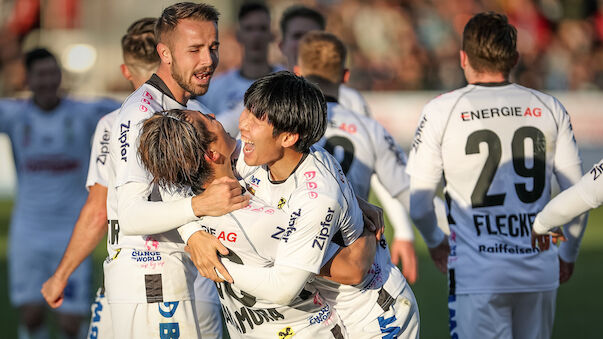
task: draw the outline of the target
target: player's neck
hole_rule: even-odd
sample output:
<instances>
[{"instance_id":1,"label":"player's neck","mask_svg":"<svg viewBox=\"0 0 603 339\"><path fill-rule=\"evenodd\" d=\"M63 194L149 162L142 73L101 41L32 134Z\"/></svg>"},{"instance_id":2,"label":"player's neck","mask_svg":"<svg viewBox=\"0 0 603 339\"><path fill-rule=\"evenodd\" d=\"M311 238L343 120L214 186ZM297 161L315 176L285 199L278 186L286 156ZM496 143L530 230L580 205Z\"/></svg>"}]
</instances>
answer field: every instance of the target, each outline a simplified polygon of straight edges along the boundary
<instances>
[{"instance_id":1,"label":"player's neck","mask_svg":"<svg viewBox=\"0 0 603 339\"><path fill-rule=\"evenodd\" d=\"M272 72L272 68L270 64L269 64L267 60L255 61L257 60L251 60L247 58L243 58L242 64L240 70L240 74L244 77L248 79L254 80L259 78Z\"/></svg>"},{"instance_id":2,"label":"player's neck","mask_svg":"<svg viewBox=\"0 0 603 339\"><path fill-rule=\"evenodd\" d=\"M302 74L307 80L313 83L317 84L320 89L325 97L331 97L339 100L339 91L340 83L334 83L322 77L314 75L306 75Z\"/></svg>"},{"instance_id":3,"label":"player's neck","mask_svg":"<svg viewBox=\"0 0 603 339\"><path fill-rule=\"evenodd\" d=\"M283 181L287 179L293 172L298 166L304 155L303 153L300 153L290 148L285 148L284 151L283 156L279 159L271 163L267 164L270 172L270 179L273 181Z\"/></svg>"},{"instance_id":4,"label":"player's neck","mask_svg":"<svg viewBox=\"0 0 603 339\"><path fill-rule=\"evenodd\" d=\"M488 73L471 71L469 72L465 72L466 77L468 84L485 83L495 83L508 82L508 76L506 76L502 73L496 72L498 73Z\"/></svg>"},{"instance_id":5,"label":"player's neck","mask_svg":"<svg viewBox=\"0 0 603 339\"><path fill-rule=\"evenodd\" d=\"M175 100L181 104L186 105L187 101L190 96L190 94L180 86L172 76L168 65L161 63L156 73L159 77L165 84L171 92Z\"/></svg>"},{"instance_id":6,"label":"player's neck","mask_svg":"<svg viewBox=\"0 0 603 339\"><path fill-rule=\"evenodd\" d=\"M231 163L229 161L228 163L216 165L217 166L213 166L214 172L213 179L207 182L208 183L204 185L204 189L214 181L221 178L225 177L230 178L237 180L238 180L234 174Z\"/></svg>"},{"instance_id":7,"label":"player's neck","mask_svg":"<svg viewBox=\"0 0 603 339\"><path fill-rule=\"evenodd\" d=\"M34 95L32 99L35 105L41 109L42 110L48 112L54 110L60 104L60 100L61 100L59 96L57 96L53 98L41 98Z\"/></svg>"}]
</instances>

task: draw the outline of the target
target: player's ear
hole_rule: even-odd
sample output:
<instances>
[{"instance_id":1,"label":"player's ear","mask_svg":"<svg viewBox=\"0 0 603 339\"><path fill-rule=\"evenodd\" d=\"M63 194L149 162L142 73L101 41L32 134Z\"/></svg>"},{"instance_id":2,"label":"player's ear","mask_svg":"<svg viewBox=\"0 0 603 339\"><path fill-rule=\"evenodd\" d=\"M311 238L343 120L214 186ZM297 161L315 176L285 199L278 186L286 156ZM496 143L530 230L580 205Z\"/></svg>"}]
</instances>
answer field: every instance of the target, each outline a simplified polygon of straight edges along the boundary
<instances>
[{"instance_id":1,"label":"player's ear","mask_svg":"<svg viewBox=\"0 0 603 339\"><path fill-rule=\"evenodd\" d=\"M158 43L156 48L162 62L167 64L171 64L172 60L171 52L167 44L161 42L159 43Z\"/></svg>"},{"instance_id":2,"label":"player's ear","mask_svg":"<svg viewBox=\"0 0 603 339\"><path fill-rule=\"evenodd\" d=\"M299 134L295 133L285 132L281 134L281 146L285 148L289 148L294 146L299 139Z\"/></svg>"},{"instance_id":3,"label":"player's ear","mask_svg":"<svg viewBox=\"0 0 603 339\"><path fill-rule=\"evenodd\" d=\"M238 28L237 28L235 36L236 36L236 38L237 42L241 43L241 38L240 33L241 35L241 31L240 27Z\"/></svg>"},{"instance_id":4,"label":"player's ear","mask_svg":"<svg viewBox=\"0 0 603 339\"><path fill-rule=\"evenodd\" d=\"M466 68L467 58L467 54L462 50L460 50L459 53L460 61L460 65L462 69L464 69Z\"/></svg>"},{"instance_id":5,"label":"player's ear","mask_svg":"<svg viewBox=\"0 0 603 339\"><path fill-rule=\"evenodd\" d=\"M344 84L348 82L350 77L350 70L348 68L344 68L342 76L342 82L340 83Z\"/></svg>"},{"instance_id":6,"label":"player's ear","mask_svg":"<svg viewBox=\"0 0 603 339\"><path fill-rule=\"evenodd\" d=\"M132 81L132 75L129 69L125 64L121 64L120 67L121 72L124 78L129 81Z\"/></svg>"},{"instance_id":7,"label":"player's ear","mask_svg":"<svg viewBox=\"0 0 603 339\"><path fill-rule=\"evenodd\" d=\"M301 76L302 75L300 66L299 65L295 65L293 68L294 75L295 74L299 76Z\"/></svg>"}]
</instances>

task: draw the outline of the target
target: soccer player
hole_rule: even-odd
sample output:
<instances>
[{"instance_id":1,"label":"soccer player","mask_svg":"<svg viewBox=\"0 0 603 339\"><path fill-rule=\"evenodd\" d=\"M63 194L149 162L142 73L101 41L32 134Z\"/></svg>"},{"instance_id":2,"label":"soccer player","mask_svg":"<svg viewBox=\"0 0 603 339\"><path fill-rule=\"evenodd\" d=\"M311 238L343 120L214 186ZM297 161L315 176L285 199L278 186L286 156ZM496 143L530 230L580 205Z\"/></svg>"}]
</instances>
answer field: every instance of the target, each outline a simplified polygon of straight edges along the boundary
<instances>
[{"instance_id":1,"label":"soccer player","mask_svg":"<svg viewBox=\"0 0 603 339\"><path fill-rule=\"evenodd\" d=\"M265 75L282 69L281 67L270 65L268 61L268 50L270 43L275 39L271 29L270 11L267 6L261 3L247 2L242 5L238 13L238 26L236 32L236 37L243 49L241 68L228 71L215 77L208 91L200 100L220 118L222 114L233 111L243 100L244 94L248 87L257 79ZM238 132L238 115L242 109L237 111L234 129ZM232 127L223 123L226 130L231 134Z\"/></svg>"},{"instance_id":2,"label":"soccer player","mask_svg":"<svg viewBox=\"0 0 603 339\"><path fill-rule=\"evenodd\" d=\"M19 311L19 338L46 338L48 334L44 321L44 300L40 292L43 283L58 265L79 211L86 200L85 184L91 138L96 124L100 117L116 107L117 103L107 100L87 103L60 96L61 70L56 58L47 50L39 48L28 52L25 56L27 83L33 94L32 98L24 100L0 100L0 132L7 133L11 140L18 179L18 193L12 215L9 243L9 269L11 302ZM62 304L56 311L60 331L68 337L74 337L86 330L85 326L80 326L89 306L90 260L86 260L64 283L65 292Z\"/></svg>"},{"instance_id":3,"label":"soccer player","mask_svg":"<svg viewBox=\"0 0 603 339\"><path fill-rule=\"evenodd\" d=\"M222 214L246 205L248 198L241 196L241 188L236 180L223 180L213 184L201 195L169 202L155 202L160 198L152 191L151 178L139 161L137 154L138 137L142 121L158 111L173 108L185 108L189 96L201 96L207 91L210 79L218 61L217 11L209 4L179 3L165 9L155 28L160 63L157 72L124 102L111 129L113 134L109 143L109 155L115 170L109 172L108 200L117 199L116 211L110 203L107 213L109 219L108 260L104 263L106 295L111 308L114 332L123 337L159 337L179 333L184 337L198 337L200 333L196 315L199 304L194 302L196 273L193 264L184 252L184 243L172 225L196 220L198 216L214 213ZM201 231L194 236L202 238Z\"/></svg>"},{"instance_id":4,"label":"soccer player","mask_svg":"<svg viewBox=\"0 0 603 339\"><path fill-rule=\"evenodd\" d=\"M171 110L155 114L144 122L140 139L139 153L143 163L153 175L153 181L159 185L164 201L201 191L211 182L223 177L234 178L231 158L236 146L236 140L226 133L222 125L210 115L205 115L191 111ZM298 338L332 338L344 333L338 318L329 305L324 304L319 295L308 284L290 305L280 305L257 298L226 282L220 282L218 286L224 315L231 338L262 338L294 336ZM290 219L283 210L267 205L257 198L252 197L250 205L220 217L207 217L186 226L201 229L217 237L229 249L228 259L238 263L259 267L272 266L279 242L279 236ZM164 159L174 159L167 163Z\"/></svg>"},{"instance_id":5,"label":"soccer player","mask_svg":"<svg viewBox=\"0 0 603 339\"><path fill-rule=\"evenodd\" d=\"M363 338L388 335L415 338L418 334L418 310L413 294L401 273L391 262L385 241L381 241L375 256L367 257L373 264L363 280L344 285L323 277L316 276L326 262L330 260L340 245L347 246L355 242L363 231L362 215L355 195L338 162L322 148L313 146L323 135L326 128L326 103L320 90L309 82L286 71L268 75L256 81L247 91L245 97L245 109L241 115L239 126L243 143L236 168L255 196L285 211L289 216L289 223L277 237L281 239L273 268L251 268L226 261L223 262L233 279L234 285L251 295L283 305L290 303L309 278L315 277L312 283L342 319L347 331L352 337ZM343 269L350 275L355 265L349 265ZM333 264L331 273L338 266Z\"/></svg>"},{"instance_id":6,"label":"soccer player","mask_svg":"<svg viewBox=\"0 0 603 339\"><path fill-rule=\"evenodd\" d=\"M298 64L295 68L297 72L320 87L326 98L328 110L326 131L321 143L340 163L344 172L352 184L355 194L367 201L371 182L365 179L376 173L378 179L387 189L387 194L397 198L401 216L393 215L387 210L393 224L403 224L403 229L408 229L412 237L412 226L404 221L408 220L410 179L405 172L406 155L390 134L374 119L356 114L348 110L338 103L339 86L348 71L345 67L346 49L344 45L335 35L321 31L313 31L305 34L299 45ZM412 241L402 240L397 244L406 248L400 250L408 254L402 256L402 266L404 275L409 282L414 283L417 276L416 257ZM441 210L440 215L445 216L444 206L440 199L436 198L436 202ZM438 222L446 224L446 220L442 217Z\"/></svg>"},{"instance_id":7,"label":"soccer player","mask_svg":"<svg viewBox=\"0 0 603 339\"><path fill-rule=\"evenodd\" d=\"M392 244L392 259L397 263L400 258L407 263L406 268L410 279L414 282L413 275L409 272L416 272L416 263L412 269L409 264L417 261L412 246L414 236L408 218L403 212L403 206L394 198L389 195L388 191L376 177L372 176L363 179L374 191L388 214L394 230L394 240ZM286 9L281 19L280 24L282 39L278 46L286 58L288 70L293 71L297 63L299 42L305 33L314 30L324 31L326 24L324 16L317 11L305 6L295 5ZM349 80L349 73L346 73L339 88L338 101L340 105L359 115L371 116L369 107L359 92L342 84ZM445 223L440 223L441 228L446 229ZM440 220L444 220L439 213Z\"/></svg>"},{"instance_id":8,"label":"soccer player","mask_svg":"<svg viewBox=\"0 0 603 339\"><path fill-rule=\"evenodd\" d=\"M556 291L561 277L573 265L581 237L571 237L558 249L554 247L544 251L531 246L531 231L535 216L550 199L550 187L553 174L563 190L577 182L581 176L581 161L571 127L569 115L559 101L552 96L509 82L509 73L519 57L516 47L517 32L504 15L488 12L474 15L464 27L460 60L468 86L442 95L428 103L423 110L410 154L407 170L411 177L411 216L426 241L433 259L443 273L448 267L450 327L451 337L498 338L550 338L554 319ZM432 200L443 174L450 226L450 237L446 238L436 226Z\"/></svg>"},{"instance_id":9,"label":"soccer player","mask_svg":"<svg viewBox=\"0 0 603 339\"><path fill-rule=\"evenodd\" d=\"M557 227L572 222L571 224L580 224L572 221L576 218L590 210L598 207L603 204L603 179L601 179L603 172L603 160L596 164L581 178L579 182L559 194L547 204L537 216L534 221L533 228L534 233L540 235L544 235L553 230ZM574 237L578 236L577 232L583 232L584 228L572 227L565 227L562 234L570 234ZM560 277L561 281L567 280L571 275L571 271L567 277Z\"/></svg>"}]
</instances>

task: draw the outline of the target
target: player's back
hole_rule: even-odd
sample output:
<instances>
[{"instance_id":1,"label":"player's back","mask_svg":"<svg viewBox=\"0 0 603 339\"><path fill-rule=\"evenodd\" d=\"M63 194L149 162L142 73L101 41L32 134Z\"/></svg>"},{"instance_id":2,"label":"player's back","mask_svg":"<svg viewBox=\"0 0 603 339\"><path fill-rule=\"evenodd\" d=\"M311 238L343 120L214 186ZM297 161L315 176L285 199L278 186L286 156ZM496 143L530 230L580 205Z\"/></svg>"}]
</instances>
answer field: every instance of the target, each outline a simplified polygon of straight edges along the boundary
<instances>
[{"instance_id":1,"label":"player's back","mask_svg":"<svg viewBox=\"0 0 603 339\"><path fill-rule=\"evenodd\" d=\"M355 113L361 115L370 117L371 113L367 103L360 93L356 90L350 87L344 85L340 85L339 90L339 101L341 105Z\"/></svg>"},{"instance_id":2,"label":"player's back","mask_svg":"<svg viewBox=\"0 0 603 339\"><path fill-rule=\"evenodd\" d=\"M514 84L506 84L498 86L471 85L443 95L431 101L425 108L416 134L412 152L415 158L409 165L411 175L437 181L443 168L445 180L445 194L450 198L449 219L451 226L449 266L456 293L497 293L531 291L556 288L558 281L558 265L552 265L556 260L557 248L541 253L531 247L531 226L536 214L549 201L552 174L565 166L574 166L580 162L568 115L560 103L554 97ZM441 144L441 161L429 150Z\"/></svg>"},{"instance_id":3,"label":"player's back","mask_svg":"<svg viewBox=\"0 0 603 339\"><path fill-rule=\"evenodd\" d=\"M370 189L370 176L375 173L391 195L395 196L401 192L409 186L409 179L405 172L406 156L386 130L374 119L354 113L336 102L328 102L327 128L323 139L318 143L334 156L340 164L343 171L353 187L355 194L363 199L368 200Z\"/></svg>"}]
</instances>

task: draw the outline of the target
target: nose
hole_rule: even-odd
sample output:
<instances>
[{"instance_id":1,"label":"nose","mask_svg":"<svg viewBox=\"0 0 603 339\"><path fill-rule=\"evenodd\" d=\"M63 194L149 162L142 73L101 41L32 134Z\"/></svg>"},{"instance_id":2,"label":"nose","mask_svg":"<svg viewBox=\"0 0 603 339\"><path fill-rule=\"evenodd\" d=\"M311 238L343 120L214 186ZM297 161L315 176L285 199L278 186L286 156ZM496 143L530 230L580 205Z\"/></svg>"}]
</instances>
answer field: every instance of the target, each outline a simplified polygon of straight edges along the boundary
<instances>
[{"instance_id":1,"label":"nose","mask_svg":"<svg viewBox=\"0 0 603 339\"><path fill-rule=\"evenodd\" d=\"M240 115L239 122L239 130L244 130L247 125L248 118L247 111L245 108Z\"/></svg>"},{"instance_id":2,"label":"nose","mask_svg":"<svg viewBox=\"0 0 603 339\"><path fill-rule=\"evenodd\" d=\"M202 66L206 67L210 66L214 63L214 59L212 50L209 48L204 48L199 54L199 61Z\"/></svg>"}]
</instances>

